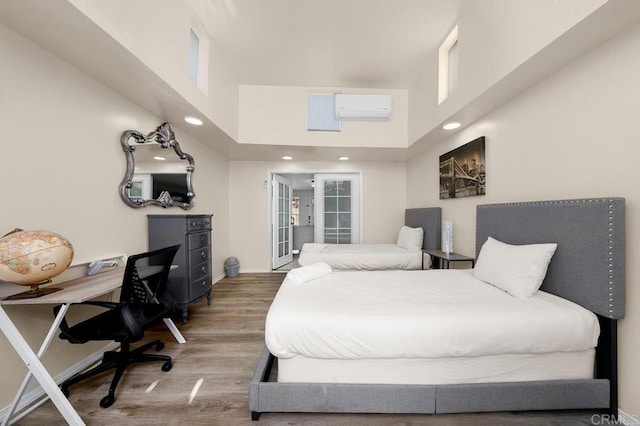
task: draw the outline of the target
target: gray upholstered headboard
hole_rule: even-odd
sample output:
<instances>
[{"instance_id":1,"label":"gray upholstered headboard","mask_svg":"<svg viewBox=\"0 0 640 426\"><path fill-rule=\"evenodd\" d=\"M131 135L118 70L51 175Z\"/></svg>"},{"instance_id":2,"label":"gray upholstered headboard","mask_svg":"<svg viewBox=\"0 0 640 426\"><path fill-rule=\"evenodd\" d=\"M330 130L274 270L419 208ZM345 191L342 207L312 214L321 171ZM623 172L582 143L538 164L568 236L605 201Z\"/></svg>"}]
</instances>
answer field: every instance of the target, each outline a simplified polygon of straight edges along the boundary
<instances>
[{"instance_id":1,"label":"gray upholstered headboard","mask_svg":"<svg viewBox=\"0 0 640 426\"><path fill-rule=\"evenodd\" d=\"M405 210L405 225L411 227L422 227L424 231L423 250L438 250L441 246L441 207L434 207L432 208L414 208Z\"/></svg>"},{"instance_id":2,"label":"gray upholstered headboard","mask_svg":"<svg viewBox=\"0 0 640 426\"><path fill-rule=\"evenodd\" d=\"M488 236L510 244L524 244L556 242L558 247L552 259L541 289L579 304L599 315L614 319L620 319L624 317L625 198L605 198L481 205L477 206L476 229L476 255Z\"/></svg>"}]
</instances>

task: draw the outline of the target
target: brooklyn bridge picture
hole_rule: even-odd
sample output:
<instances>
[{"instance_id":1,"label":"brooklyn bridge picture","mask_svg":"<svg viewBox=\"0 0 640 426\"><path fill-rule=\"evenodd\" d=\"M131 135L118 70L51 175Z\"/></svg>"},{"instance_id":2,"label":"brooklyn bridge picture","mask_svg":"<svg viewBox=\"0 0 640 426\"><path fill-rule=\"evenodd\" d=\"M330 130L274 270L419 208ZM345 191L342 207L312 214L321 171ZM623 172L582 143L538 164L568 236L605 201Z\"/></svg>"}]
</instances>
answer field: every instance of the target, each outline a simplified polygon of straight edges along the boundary
<instances>
[{"instance_id":1,"label":"brooklyn bridge picture","mask_svg":"<svg viewBox=\"0 0 640 426\"><path fill-rule=\"evenodd\" d=\"M456 198L480 195L485 195L486 191L485 156L485 136L476 139L458 148L440 156L440 199Z\"/></svg>"}]
</instances>

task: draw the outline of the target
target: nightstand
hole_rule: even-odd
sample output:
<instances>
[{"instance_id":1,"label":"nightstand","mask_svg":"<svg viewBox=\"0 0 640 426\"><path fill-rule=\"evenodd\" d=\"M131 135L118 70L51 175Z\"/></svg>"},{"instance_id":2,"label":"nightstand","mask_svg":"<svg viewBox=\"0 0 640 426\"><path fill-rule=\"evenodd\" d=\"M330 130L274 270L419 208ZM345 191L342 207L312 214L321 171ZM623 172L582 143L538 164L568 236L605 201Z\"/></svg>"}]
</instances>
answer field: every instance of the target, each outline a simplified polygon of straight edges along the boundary
<instances>
[{"instance_id":1,"label":"nightstand","mask_svg":"<svg viewBox=\"0 0 640 426\"><path fill-rule=\"evenodd\" d=\"M457 261L471 262L472 269L475 265L475 258L469 257L463 255L452 253L448 254L440 250L423 250L423 256L425 253L433 256L433 269L450 269L450 262L459 262Z\"/></svg>"}]
</instances>

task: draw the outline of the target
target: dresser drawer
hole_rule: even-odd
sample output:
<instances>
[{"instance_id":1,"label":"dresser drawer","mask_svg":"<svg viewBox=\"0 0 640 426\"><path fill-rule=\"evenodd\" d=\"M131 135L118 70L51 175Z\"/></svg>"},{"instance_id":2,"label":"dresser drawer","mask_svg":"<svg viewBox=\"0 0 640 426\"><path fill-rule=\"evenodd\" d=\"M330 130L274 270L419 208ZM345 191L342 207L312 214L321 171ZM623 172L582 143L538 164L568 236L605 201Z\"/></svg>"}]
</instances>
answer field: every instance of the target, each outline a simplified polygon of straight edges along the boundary
<instances>
[{"instance_id":1,"label":"dresser drawer","mask_svg":"<svg viewBox=\"0 0 640 426\"><path fill-rule=\"evenodd\" d=\"M197 249L189 251L188 266L191 267L205 261L209 260L211 256L211 251L210 247L204 247Z\"/></svg>"},{"instance_id":2,"label":"dresser drawer","mask_svg":"<svg viewBox=\"0 0 640 426\"><path fill-rule=\"evenodd\" d=\"M208 292L211 288L212 283L211 276L208 276L195 280L190 283L190 298L194 299L198 298Z\"/></svg>"},{"instance_id":3,"label":"dresser drawer","mask_svg":"<svg viewBox=\"0 0 640 426\"><path fill-rule=\"evenodd\" d=\"M188 250L192 250L197 249L203 247L208 247L210 244L210 232L197 232L199 233L188 234Z\"/></svg>"},{"instance_id":4,"label":"dresser drawer","mask_svg":"<svg viewBox=\"0 0 640 426\"><path fill-rule=\"evenodd\" d=\"M190 267L190 277L192 281L197 280L211 274L211 262L206 261L199 264Z\"/></svg>"},{"instance_id":5,"label":"dresser drawer","mask_svg":"<svg viewBox=\"0 0 640 426\"><path fill-rule=\"evenodd\" d=\"M187 230L190 232L203 230L207 230L211 229L211 217L191 217L187 219Z\"/></svg>"}]
</instances>

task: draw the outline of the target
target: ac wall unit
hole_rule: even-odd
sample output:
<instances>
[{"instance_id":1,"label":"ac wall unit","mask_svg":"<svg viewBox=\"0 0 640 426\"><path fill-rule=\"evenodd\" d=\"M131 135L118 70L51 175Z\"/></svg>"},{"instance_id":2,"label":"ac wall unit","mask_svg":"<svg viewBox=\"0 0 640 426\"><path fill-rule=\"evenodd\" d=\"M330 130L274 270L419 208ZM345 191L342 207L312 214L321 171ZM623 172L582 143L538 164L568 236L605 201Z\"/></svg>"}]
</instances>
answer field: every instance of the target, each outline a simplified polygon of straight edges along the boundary
<instances>
[{"instance_id":1,"label":"ac wall unit","mask_svg":"<svg viewBox=\"0 0 640 426\"><path fill-rule=\"evenodd\" d=\"M336 116L341 119L348 118L378 118L385 119L389 117L391 113L391 95L363 94L335 94L335 108Z\"/></svg>"}]
</instances>

